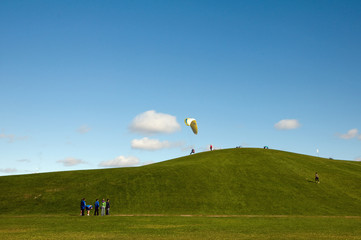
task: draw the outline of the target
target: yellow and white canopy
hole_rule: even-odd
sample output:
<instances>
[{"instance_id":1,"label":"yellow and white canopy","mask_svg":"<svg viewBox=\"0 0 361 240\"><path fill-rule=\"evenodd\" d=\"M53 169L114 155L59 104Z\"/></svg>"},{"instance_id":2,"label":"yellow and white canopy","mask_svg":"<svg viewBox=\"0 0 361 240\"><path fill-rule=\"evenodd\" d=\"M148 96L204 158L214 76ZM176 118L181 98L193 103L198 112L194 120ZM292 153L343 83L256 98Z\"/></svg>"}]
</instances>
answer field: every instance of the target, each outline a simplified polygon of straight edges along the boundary
<instances>
[{"instance_id":1,"label":"yellow and white canopy","mask_svg":"<svg viewBox=\"0 0 361 240\"><path fill-rule=\"evenodd\" d=\"M193 118L186 118L185 120L185 124L188 126L190 126L194 134L197 134L198 133L198 129L196 120Z\"/></svg>"}]
</instances>

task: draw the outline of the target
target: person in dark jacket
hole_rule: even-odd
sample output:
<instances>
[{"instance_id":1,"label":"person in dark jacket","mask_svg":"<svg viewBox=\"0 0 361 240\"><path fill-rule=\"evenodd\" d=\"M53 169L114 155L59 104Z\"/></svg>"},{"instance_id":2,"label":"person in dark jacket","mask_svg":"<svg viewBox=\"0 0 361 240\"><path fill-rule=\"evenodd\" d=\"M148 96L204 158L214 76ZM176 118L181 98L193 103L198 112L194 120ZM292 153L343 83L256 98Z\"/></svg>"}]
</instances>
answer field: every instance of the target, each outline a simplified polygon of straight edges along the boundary
<instances>
[{"instance_id":1,"label":"person in dark jacket","mask_svg":"<svg viewBox=\"0 0 361 240\"><path fill-rule=\"evenodd\" d=\"M80 205L81 211L81 215L84 216L85 214L86 203L85 200L87 199L83 198L81 201Z\"/></svg>"},{"instance_id":2,"label":"person in dark jacket","mask_svg":"<svg viewBox=\"0 0 361 240\"><path fill-rule=\"evenodd\" d=\"M109 215L110 205L109 199L107 199L106 206L106 215Z\"/></svg>"},{"instance_id":3,"label":"person in dark jacket","mask_svg":"<svg viewBox=\"0 0 361 240\"><path fill-rule=\"evenodd\" d=\"M99 201L97 198L94 204L94 209L95 207L94 214L96 216L100 215L99 214Z\"/></svg>"},{"instance_id":4,"label":"person in dark jacket","mask_svg":"<svg viewBox=\"0 0 361 240\"><path fill-rule=\"evenodd\" d=\"M315 174L315 182L317 183L321 182L319 180L319 176L317 172Z\"/></svg>"}]
</instances>

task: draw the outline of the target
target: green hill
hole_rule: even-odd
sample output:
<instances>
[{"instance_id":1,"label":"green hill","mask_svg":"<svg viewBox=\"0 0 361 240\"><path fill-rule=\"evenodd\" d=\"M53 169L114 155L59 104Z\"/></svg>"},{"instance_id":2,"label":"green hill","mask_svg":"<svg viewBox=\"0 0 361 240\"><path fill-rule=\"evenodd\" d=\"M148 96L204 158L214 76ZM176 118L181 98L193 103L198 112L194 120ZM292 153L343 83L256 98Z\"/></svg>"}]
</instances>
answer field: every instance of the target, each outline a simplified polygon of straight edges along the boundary
<instances>
[{"instance_id":1,"label":"green hill","mask_svg":"<svg viewBox=\"0 0 361 240\"><path fill-rule=\"evenodd\" d=\"M88 204L93 204L96 198L109 198L111 202L111 214L253 214L268 215L272 214L281 215L361 215L361 162L333 160L274 150L254 149L241 148L221 150L201 153L141 167L61 172L0 177L1 203L1 214L79 214L80 199L85 197ZM317 170L320 176L320 184L314 183L314 175Z\"/></svg>"}]
</instances>

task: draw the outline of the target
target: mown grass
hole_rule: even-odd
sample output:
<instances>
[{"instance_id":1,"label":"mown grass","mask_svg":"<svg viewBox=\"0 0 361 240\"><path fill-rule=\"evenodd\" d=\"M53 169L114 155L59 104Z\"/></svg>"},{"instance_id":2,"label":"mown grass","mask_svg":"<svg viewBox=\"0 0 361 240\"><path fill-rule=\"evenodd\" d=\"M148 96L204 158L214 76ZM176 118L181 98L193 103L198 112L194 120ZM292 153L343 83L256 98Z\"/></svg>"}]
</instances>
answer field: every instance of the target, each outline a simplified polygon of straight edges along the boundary
<instances>
[{"instance_id":1,"label":"mown grass","mask_svg":"<svg viewBox=\"0 0 361 240\"><path fill-rule=\"evenodd\" d=\"M170 216L143 216L129 217L125 216L87 217L56 215L53 216L45 215L31 216L0 216L0 238L5 240L30 239L107 239L224 239L300 239L304 240L315 239L361 239L361 218L329 217L309 217L299 216L295 217L289 216L277 217L265 216L251 217L247 216L241 217L192 217Z\"/></svg>"}]
</instances>

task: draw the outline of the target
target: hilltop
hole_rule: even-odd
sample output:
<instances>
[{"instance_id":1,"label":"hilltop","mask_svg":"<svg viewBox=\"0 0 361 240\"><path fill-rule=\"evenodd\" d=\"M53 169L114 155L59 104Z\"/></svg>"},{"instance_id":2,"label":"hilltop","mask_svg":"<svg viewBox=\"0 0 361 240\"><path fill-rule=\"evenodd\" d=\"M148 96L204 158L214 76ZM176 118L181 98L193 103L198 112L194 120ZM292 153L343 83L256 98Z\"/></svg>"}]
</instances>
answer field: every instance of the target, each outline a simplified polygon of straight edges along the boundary
<instances>
[{"instance_id":1,"label":"hilltop","mask_svg":"<svg viewBox=\"0 0 361 240\"><path fill-rule=\"evenodd\" d=\"M361 215L361 162L356 162L326 159L276 150L242 148L220 150L200 153L141 167L60 172L0 177L0 182L2 214L18 215L23 214L79 214L79 204L82 197L86 198L88 204L93 204L96 198L111 198L111 214L239 214L282 215ZM315 171L319 172L321 184L314 183L314 175Z\"/></svg>"}]
</instances>

